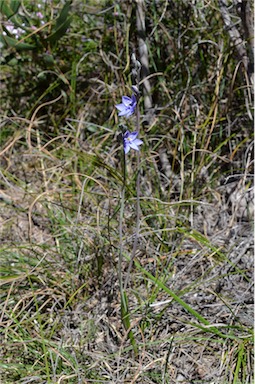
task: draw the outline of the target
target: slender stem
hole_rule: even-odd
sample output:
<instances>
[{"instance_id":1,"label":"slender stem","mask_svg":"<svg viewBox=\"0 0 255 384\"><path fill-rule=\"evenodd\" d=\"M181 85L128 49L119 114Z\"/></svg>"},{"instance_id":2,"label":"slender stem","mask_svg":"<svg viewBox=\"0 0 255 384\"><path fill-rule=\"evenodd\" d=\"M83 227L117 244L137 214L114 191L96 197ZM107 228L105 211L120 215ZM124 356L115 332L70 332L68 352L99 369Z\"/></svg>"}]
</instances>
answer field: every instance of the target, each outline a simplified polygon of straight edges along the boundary
<instances>
[{"instance_id":1,"label":"slender stem","mask_svg":"<svg viewBox=\"0 0 255 384\"><path fill-rule=\"evenodd\" d=\"M121 191L120 200L120 209L119 230L120 251L120 252L118 260L118 279L119 281L121 300L123 296L123 286L122 271L123 251L123 221L124 213L125 197L126 177L126 158L124 150L123 152L123 183Z\"/></svg>"},{"instance_id":2,"label":"slender stem","mask_svg":"<svg viewBox=\"0 0 255 384\"><path fill-rule=\"evenodd\" d=\"M120 248L120 252L118 262L118 276L120 289L121 309L121 315L122 323L124 327L128 333L128 337L133 347L135 355L139 354L138 353L138 349L135 338L132 331L130 321L130 316L128 306L128 302L124 287L123 286L122 271L123 249L123 223L124 213L125 199L126 177L126 158L124 150L123 153L123 185L121 191L121 196L120 217L119 230Z\"/></svg>"}]
</instances>

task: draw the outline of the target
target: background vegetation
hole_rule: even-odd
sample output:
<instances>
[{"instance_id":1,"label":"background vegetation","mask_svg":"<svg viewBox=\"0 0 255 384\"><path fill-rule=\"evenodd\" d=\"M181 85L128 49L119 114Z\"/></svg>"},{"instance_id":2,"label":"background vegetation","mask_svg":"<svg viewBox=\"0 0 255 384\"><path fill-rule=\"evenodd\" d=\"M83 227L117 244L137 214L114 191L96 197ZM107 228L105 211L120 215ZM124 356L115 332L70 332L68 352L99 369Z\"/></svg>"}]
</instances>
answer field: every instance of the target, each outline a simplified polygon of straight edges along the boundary
<instances>
[{"instance_id":1,"label":"background vegetation","mask_svg":"<svg viewBox=\"0 0 255 384\"><path fill-rule=\"evenodd\" d=\"M244 16L246 10L236 3L212 0L141 1L83 0L64 1L50 0L30 1L6 0L0 2L2 24L0 41L1 49L0 205L1 333L1 376L4 383L253 383L253 232L252 228L253 190L253 128L252 43ZM131 95L131 55L134 51L140 61L138 45L141 37L146 41L148 52L147 78L150 84L152 105L150 109L144 108L144 96L140 98L141 126L141 217L138 248L127 286L131 326L138 350L134 350L121 320L118 279L120 191L122 187L121 148L118 138L120 120L114 107L124 95ZM136 223L136 155L130 151L127 163L128 178L123 227L124 260L122 267L125 278L131 256ZM138 30L138 6L144 9L145 30ZM131 130L135 130L135 119L125 122ZM252 2L241 2L248 8Z\"/></svg>"}]
</instances>

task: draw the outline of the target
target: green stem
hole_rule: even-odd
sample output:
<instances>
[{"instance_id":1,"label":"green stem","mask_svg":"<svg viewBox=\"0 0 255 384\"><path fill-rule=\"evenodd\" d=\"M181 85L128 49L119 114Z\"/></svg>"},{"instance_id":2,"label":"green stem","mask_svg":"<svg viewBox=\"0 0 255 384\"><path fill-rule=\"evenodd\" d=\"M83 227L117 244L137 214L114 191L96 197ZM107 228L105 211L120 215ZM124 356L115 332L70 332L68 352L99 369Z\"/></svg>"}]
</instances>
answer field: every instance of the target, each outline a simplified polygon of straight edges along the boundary
<instances>
[{"instance_id":1,"label":"green stem","mask_svg":"<svg viewBox=\"0 0 255 384\"><path fill-rule=\"evenodd\" d=\"M131 328L130 319L127 296L126 297L125 287L123 287L122 267L123 255L123 220L124 216L125 198L126 176L126 158L123 150L123 185L121 191L120 219L119 226L120 251L118 262L118 277L120 289L121 307L121 319L125 329L128 333L128 337L133 347L134 352L137 356L138 352L138 348Z\"/></svg>"},{"instance_id":2,"label":"green stem","mask_svg":"<svg viewBox=\"0 0 255 384\"><path fill-rule=\"evenodd\" d=\"M124 150L123 153L123 183L121 191L120 200L120 211L119 228L119 232L120 250L118 262L118 275L120 290L121 300L123 296L123 284L122 271L123 251L123 221L124 215L125 197L126 177L126 158Z\"/></svg>"}]
</instances>

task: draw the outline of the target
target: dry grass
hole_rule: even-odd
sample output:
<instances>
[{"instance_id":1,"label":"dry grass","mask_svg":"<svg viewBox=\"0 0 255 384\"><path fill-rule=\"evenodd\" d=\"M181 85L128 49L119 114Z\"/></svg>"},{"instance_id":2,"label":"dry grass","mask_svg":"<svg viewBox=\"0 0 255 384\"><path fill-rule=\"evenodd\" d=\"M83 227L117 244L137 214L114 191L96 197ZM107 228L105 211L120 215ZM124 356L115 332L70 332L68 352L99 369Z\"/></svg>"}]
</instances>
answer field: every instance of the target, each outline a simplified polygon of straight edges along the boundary
<instances>
[{"instance_id":1,"label":"dry grass","mask_svg":"<svg viewBox=\"0 0 255 384\"><path fill-rule=\"evenodd\" d=\"M0 246L1 294L0 319L2 338L1 352L4 358L0 364L2 379L5 383L187 383L253 383L253 377L253 161L249 89L223 26L216 1L192 7L192 2L176 1L171 8L164 2L153 2L146 15L152 90L155 106L149 118L141 103L142 120L146 120L141 133L144 144L141 150L141 216L138 246L126 291L128 297L131 326L138 348L136 355L120 317L120 294L118 278L120 191L122 187L121 150L118 140L119 122L114 106L129 90L130 80L129 54L136 41L134 4L128 2L110 3L109 8L104 3L75 1L73 5L74 21L71 29L52 51L59 59L54 68L58 80L39 61L40 69L48 71L46 83L37 83L29 101L25 94L18 103L13 90L16 81L17 94L31 85L31 73L36 74L39 70L31 64L22 69L20 61L17 65L25 84L10 78L12 71L6 58L3 91L6 100L2 103L0 177ZM136 228L136 157L131 151L127 165L128 174L123 231L123 279L127 276ZM83 45L84 55L79 52L81 27L97 45ZM134 119L126 122L133 131ZM112 13L122 11L118 17Z\"/></svg>"}]
</instances>

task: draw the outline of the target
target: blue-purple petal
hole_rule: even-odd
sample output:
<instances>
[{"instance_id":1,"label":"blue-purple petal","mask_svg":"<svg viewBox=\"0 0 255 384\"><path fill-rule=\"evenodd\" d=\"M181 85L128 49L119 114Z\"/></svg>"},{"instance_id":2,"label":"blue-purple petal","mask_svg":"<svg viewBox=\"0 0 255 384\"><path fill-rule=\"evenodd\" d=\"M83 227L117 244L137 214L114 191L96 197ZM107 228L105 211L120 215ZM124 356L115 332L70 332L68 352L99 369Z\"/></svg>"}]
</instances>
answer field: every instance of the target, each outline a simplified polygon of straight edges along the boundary
<instances>
[{"instance_id":1,"label":"blue-purple petal","mask_svg":"<svg viewBox=\"0 0 255 384\"><path fill-rule=\"evenodd\" d=\"M131 98L127 96L123 96L122 99L122 103L127 107L131 105L132 103L132 99Z\"/></svg>"},{"instance_id":2,"label":"blue-purple petal","mask_svg":"<svg viewBox=\"0 0 255 384\"><path fill-rule=\"evenodd\" d=\"M126 107L122 104L118 104L114 106L116 107L116 108L121 111L126 109Z\"/></svg>"},{"instance_id":3,"label":"blue-purple petal","mask_svg":"<svg viewBox=\"0 0 255 384\"><path fill-rule=\"evenodd\" d=\"M135 140L138 134L139 133L135 131L131 133L130 132L128 137L132 140L131 141Z\"/></svg>"}]
</instances>

